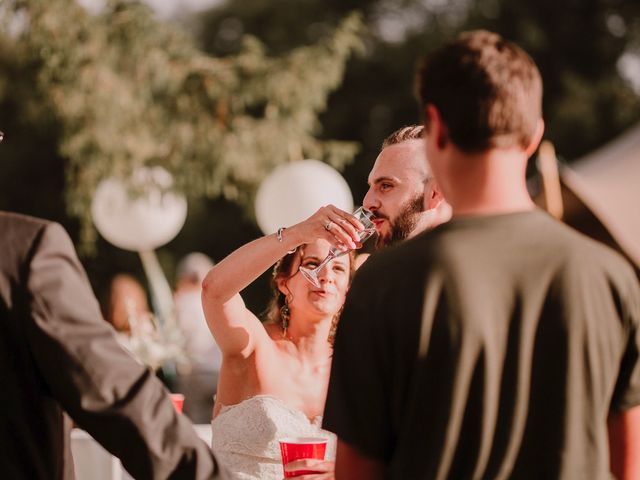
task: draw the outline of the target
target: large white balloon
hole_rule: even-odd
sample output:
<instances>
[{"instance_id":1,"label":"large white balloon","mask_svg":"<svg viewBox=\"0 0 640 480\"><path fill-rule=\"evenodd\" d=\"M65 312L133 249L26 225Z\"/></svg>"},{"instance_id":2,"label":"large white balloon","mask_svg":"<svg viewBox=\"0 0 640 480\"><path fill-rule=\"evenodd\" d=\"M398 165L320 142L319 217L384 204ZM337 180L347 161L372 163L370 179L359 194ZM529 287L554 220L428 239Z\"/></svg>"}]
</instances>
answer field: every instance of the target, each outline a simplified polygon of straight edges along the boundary
<instances>
[{"instance_id":1,"label":"large white balloon","mask_svg":"<svg viewBox=\"0 0 640 480\"><path fill-rule=\"evenodd\" d=\"M310 159L288 163L278 167L263 181L258 190L255 202L256 219L261 230L266 234L274 233L281 227L289 227L309 217L321 207L328 204L332 204L348 212L353 211L353 198L348 185L340 173L330 166L319 161Z\"/></svg>"},{"instance_id":2,"label":"large white balloon","mask_svg":"<svg viewBox=\"0 0 640 480\"><path fill-rule=\"evenodd\" d=\"M135 171L131 179L131 186L144 192L138 196L131 196L126 186L120 179L108 178L100 182L96 190L91 207L92 218L97 229L107 241L123 249L135 251L149 251L169 242L178 234L185 222L187 211L187 202L183 196L169 190L173 182L171 175L164 169L158 166L151 168L144 167Z\"/></svg>"}]
</instances>

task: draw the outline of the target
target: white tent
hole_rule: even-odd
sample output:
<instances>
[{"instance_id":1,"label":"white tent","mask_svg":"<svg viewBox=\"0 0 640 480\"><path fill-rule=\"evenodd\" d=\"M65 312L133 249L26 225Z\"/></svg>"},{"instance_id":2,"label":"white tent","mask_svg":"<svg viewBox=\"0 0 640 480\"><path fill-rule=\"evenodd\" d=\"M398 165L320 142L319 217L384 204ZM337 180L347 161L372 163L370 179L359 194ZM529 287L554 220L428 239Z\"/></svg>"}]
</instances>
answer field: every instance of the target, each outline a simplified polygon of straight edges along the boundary
<instances>
[{"instance_id":1,"label":"white tent","mask_svg":"<svg viewBox=\"0 0 640 480\"><path fill-rule=\"evenodd\" d=\"M608 144L578 160L569 167L562 167L561 174L562 182L581 200L605 227L625 254L640 268L640 123Z\"/></svg>"}]
</instances>

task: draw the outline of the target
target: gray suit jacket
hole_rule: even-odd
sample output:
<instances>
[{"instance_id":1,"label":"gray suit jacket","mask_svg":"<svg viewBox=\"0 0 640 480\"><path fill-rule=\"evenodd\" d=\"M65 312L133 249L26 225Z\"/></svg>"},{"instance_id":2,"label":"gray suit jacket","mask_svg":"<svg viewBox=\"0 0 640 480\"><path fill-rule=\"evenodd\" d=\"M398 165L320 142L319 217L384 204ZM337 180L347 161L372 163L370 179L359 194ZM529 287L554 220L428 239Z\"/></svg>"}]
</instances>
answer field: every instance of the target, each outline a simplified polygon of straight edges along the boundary
<instances>
[{"instance_id":1,"label":"gray suit jacket","mask_svg":"<svg viewBox=\"0 0 640 480\"><path fill-rule=\"evenodd\" d=\"M213 455L206 444L199 439L187 418L176 413L164 387L150 371L138 363L117 343L111 326L103 319L87 278L68 236L59 224L0 211L0 386L0 477L20 479L69 479L74 477L70 446L70 422L63 413L67 413L109 451L120 458L125 468L136 478L220 478Z\"/></svg>"}]
</instances>

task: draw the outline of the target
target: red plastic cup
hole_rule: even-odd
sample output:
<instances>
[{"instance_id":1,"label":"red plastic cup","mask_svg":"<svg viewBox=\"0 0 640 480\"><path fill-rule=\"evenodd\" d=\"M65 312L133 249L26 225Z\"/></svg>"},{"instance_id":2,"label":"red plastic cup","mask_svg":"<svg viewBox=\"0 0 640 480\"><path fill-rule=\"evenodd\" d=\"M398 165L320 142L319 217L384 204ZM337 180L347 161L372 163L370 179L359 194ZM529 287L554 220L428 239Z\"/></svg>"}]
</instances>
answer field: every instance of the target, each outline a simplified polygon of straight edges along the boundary
<instances>
[{"instance_id":1,"label":"red plastic cup","mask_svg":"<svg viewBox=\"0 0 640 480\"><path fill-rule=\"evenodd\" d=\"M308 458L324 460L327 443L327 439L319 437L290 437L279 440L283 466L292 461ZM298 475L317 473L322 473L312 470L299 470L291 472L284 471L284 477L292 477Z\"/></svg>"},{"instance_id":2,"label":"red plastic cup","mask_svg":"<svg viewBox=\"0 0 640 480\"><path fill-rule=\"evenodd\" d=\"M185 398L183 394L176 393L172 393L170 394L171 400L175 408L178 412L182 413Z\"/></svg>"}]
</instances>

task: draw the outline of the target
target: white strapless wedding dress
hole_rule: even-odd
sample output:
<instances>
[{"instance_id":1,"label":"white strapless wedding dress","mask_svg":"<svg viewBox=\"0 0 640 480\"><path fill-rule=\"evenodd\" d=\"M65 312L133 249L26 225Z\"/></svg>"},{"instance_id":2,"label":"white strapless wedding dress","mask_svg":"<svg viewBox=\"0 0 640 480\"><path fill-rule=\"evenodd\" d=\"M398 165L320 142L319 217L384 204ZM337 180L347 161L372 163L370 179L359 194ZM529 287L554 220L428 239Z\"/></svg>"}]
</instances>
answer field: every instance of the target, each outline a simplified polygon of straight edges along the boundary
<instances>
[{"instance_id":1,"label":"white strapless wedding dress","mask_svg":"<svg viewBox=\"0 0 640 480\"><path fill-rule=\"evenodd\" d=\"M279 439L284 437L303 436L323 437L329 439L325 459L335 460L336 436L321 428L321 417L317 417L311 422L304 413L286 404L275 396L259 395L232 406L223 406L212 423L212 448L218 461L227 469L233 479L252 480L280 480L284 477L279 444Z\"/></svg>"}]
</instances>

